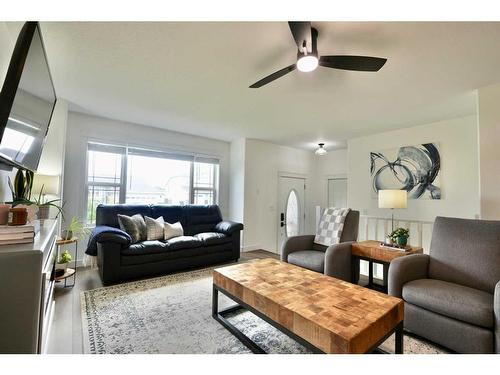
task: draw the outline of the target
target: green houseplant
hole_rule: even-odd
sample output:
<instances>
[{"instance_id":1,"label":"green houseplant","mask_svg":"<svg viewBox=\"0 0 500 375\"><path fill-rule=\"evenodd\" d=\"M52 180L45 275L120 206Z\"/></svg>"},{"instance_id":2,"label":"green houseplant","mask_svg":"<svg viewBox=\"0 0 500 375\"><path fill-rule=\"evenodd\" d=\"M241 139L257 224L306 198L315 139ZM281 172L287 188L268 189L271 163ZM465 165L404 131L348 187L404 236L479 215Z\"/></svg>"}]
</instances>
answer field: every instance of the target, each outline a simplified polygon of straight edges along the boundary
<instances>
[{"instance_id":1,"label":"green houseplant","mask_svg":"<svg viewBox=\"0 0 500 375\"><path fill-rule=\"evenodd\" d=\"M396 228L389 236L393 242L394 242L401 246L405 246L407 245L407 241L409 237L409 229L405 228Z\"/></svg>"},{"instance_id":2,"label":"green houseplant","mask_svg":"<svg viewBox=\"0 0 500 375\"><path fill-rule=\"evenodd\" d=\"M89 234L90 232L84 225L83 223L79 221L75 216L71 220L70 224L68 225L67 229L62 232L62 239L65 240L70 240L75 236L84 236Z\"/></svg>"},{"instance_id":3,"label":"green houseplant","mask_svg":"<svg viewBox=\"0 0 500 375\"><path fill-rule=\"evenodd\" d=\"M56 199L44 201L43 194L44 185L42 185L38 197L36 197L32 200L30 200L28 204L33 204L39 207L38 218L42 220L49 218L49 213L50 207L54 207L58 211L58 215L60 214L64 220L64 212L62 206L58 205L59 204L55 203L61 201L61 199Z\"/></svg>"},{"instance_id":4,"label":"green houseplant","mask_svg":"<svg viewBox=\"0 0 500 375\"><path fill-rule=\"evenodd\" d=\"M31 196L31 191L33 184L34 173L30 171L19 169L16 174L13 183L9 176L8 182L12 195L12 205L13 207L19 204L27 204L27 202L30 202Z\"/></svg>"},{"instance_id":5,"label":"green houseplant","mask_svg":"<svg viewBox=\"0 0 500 375\"><path fill-rule=\"evenodd\" d=\"M44 185L42 185L39 195L33 199L31 198L33 183L34 173L30 171L26 171L19 169L16 173L13 184L9 176L8 182L12 195L12 206L20 205L22 204L28 206L34 205L38 207L39 210L38 219L48 219L50 206L56 208L64 219L63 207L55 203L61 200L57 199L46 201L43 200L43 193Z\"/></svg>"},{"instance_id":6,"label":"green houseplant","mask_svg":"<svg viewBox=\"0 0 500 375\"><path fill-rule=\"evenodd\" d=\"M72 255L66 250L60 254L60 255L57 261L56 268L57 269L67 270L68 264L72 259Z\"/></svg>"}]
</instances>

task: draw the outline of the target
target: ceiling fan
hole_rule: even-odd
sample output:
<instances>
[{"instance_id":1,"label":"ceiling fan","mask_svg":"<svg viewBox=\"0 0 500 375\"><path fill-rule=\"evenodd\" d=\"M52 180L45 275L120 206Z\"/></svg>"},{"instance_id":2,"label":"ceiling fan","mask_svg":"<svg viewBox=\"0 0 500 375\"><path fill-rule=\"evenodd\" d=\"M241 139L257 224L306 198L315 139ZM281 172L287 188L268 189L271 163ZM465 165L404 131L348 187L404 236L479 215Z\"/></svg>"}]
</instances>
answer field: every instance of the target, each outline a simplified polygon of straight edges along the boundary
<instances>
[{"instance_id":1,"label":"ceiling fan","mask_svg":"<svg viewBox=\"0 0 500 375\"><path fill-rule=\"evenodd\" d=\"M310 72L314 70L319 66L330 68L347 70L376 72L381 69L387 60L384 58L364 56L339 55L325 56L319 56L317 46L318 31L311 27L311 22L288 22L292 34L298 48L297 57L297 62L278 71L273 73L251 85L250 88L259 88L297 69L303 72Z\"/></svg>"}]
</instances>

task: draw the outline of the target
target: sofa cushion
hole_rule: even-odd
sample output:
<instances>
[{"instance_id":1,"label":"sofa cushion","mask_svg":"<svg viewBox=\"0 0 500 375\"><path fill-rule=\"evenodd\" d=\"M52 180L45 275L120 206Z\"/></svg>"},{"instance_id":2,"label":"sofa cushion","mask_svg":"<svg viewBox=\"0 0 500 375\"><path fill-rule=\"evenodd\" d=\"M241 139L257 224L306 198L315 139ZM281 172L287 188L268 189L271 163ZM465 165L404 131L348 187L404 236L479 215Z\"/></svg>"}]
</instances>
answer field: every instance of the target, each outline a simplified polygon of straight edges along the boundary
<instances>
[{"instance_id":1,"label":"sofa cushion","mask_svg":"<svg viewBox=\"0 0 500 375\"><path fill-rule=\"evenodd\" d=\"M180 236L178 237L172 238L165 242L168 244L169 248L168 248L170 251L186 249L191 248L201 247L203 245L200 239L197 238L192 236Z\"/></svg>"},{"instance_id":2,"label":"sofa cushion","mask_svg":"<svg viewBox=\"0 0 500 375\"><path fill-rule=\"evenodd\" d=\"M295 251L289 254L287 259L288 263L292 264L318 272L323 273L324 271L324 267L325 253L321 251L307 250L301 251Z\"/></svg>"},{"instance_id":3,"label":"sofa cushion","mask_svg":"<svg viewBox=\"0 0 500 375\"><path fill-rule=\"evenodd\" d=\"M132 216L118 214L118 219L119 225L121 230L127 233L132 238L132 243L136 243L147 239L147 232L145 220L141 214L136 214Z\"/></svg>"},{"instance_id":4,"label":"sofa cushion","mask_svg":"<svg viewBox=\"0 0 500 375\"><path fill-rule=\"evenodd\" d=\"M155 254L162 253L169 249L169 244L158 240L152 241L145 241L130 245L128 248L124 248L120 251L122 255L138 255Z\"/></svg>"},{"instance_id":5,"label":"sofa cushion","mask_svg":"<svg viewBox=\"0 0 500 375\"><path fill-rule=\"evenodd\" d=\"M184 206L186 222L185 226L183 222L184 234L191 235L206 232L213 232L216 225L223 220L218 205L188 205Z\"/></svg>"},{"instance_id":6,"label":"sofa cushion","mask_svg":"<svg viewBox=\"0 0 500 375\"><path fill-rule=\"evenodd\" d=\"M152 217L156 217L163 216L164 221L172 224L177 222L181 223L183 227L186 226L186 220L185 215L184 206L178 205L151 205L151 211Z\"/></svg>"},{"instance_id":7,"label":"sofa cushion","mask_svg":"<svg viewBox=\"0 0 500 375\"><path fill-rule=\"evenodd\" d=\"M208 246L218 244L222 244L232 242L232 238L225 235L225 234L213 232L207 232L203 233L200 233L195 235L194 237L198 238L204 245Z\"/></svg>"},{"instance_id":8,"label":"sofa cushion","mask_svg":"<svg viewBox=\"0 0 500 375\"><path fill-rule=\"evenodd\" d=\"M155 240L163 240L164 238L164 225L165 225L163 217L161 216L155 219L145 216L144 219L146 226L146 236L148 241Z\"/></svg>"},{"instance_id":9,"label":"sofa cushion","mask_svg":"<svg viewBox=\"0 0 500 375\"><path fill-rule=\"evenodd\" d=\"M184 230L181 223L179 222L178 222L171 224L167 222L164 223L163 232L164 240L168 240L177 237L183 236L184 234Z\"/></svg>"},{"instance_id":10,"label":"sofa cushion","mask_svg":"<svg viewBox=\"0 0 500 375\"><path fill-rule=\"evenodd\" d=\"M486 292L474 289L456 284L434 279L419 279L404 284L402 294L403 299L408 302L439 314L472 324L488 328L492 328L494 324L493 299L493 295Z\"/></svg>"}]
</instances>

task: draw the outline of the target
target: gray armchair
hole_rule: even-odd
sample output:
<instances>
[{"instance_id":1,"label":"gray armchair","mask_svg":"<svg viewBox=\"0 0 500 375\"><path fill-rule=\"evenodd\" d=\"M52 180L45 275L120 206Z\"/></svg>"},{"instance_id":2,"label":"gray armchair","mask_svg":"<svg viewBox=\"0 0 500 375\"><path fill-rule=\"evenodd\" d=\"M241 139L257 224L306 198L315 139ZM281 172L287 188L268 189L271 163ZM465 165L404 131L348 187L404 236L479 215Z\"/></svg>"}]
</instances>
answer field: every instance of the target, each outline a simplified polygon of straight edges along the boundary
<instances>
[{"instance_id":1,"label":"gray armchair","mask_svg":"<svg viewBox=\"0 0 500 375\"><path fill-rule=\"evenodd\" d=\"M296 265L350 282L352 278L351 273L351 244L357 240L359 224L359 211L350 210L345 219L344 227L339 243L328 247L326 246L314 243L314 235L293 236L288 238L283 245L281 252L281 260Z\"/></svg>"},{"instance_id":2,"label":"gray armchair","mask_svg":"<svg viewBox=\"0 0 500 375\"><path fill-rule=\"evenodd\" d=\"M430 255L420 254L397 258L390 263L388 279L388 294L404 299L405 304L404 326L406 330L460 353L500 353L500 221L471 220L441 217L437 217L434 225L430 251Z\"/></svg>"}]
</instances>

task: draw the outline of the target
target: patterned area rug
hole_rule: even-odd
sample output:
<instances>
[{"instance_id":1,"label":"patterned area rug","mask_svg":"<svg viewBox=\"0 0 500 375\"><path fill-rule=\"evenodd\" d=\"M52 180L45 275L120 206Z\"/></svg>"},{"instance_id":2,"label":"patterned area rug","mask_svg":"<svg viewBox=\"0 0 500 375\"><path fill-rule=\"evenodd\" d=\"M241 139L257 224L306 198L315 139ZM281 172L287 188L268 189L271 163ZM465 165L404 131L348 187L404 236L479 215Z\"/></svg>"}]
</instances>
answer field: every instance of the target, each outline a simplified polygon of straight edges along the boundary
<instances>
[{"instance_id":1,"label":"patterned area rug","mask_svg":"<svg viewBox=\"0 0 500 375\"><path fill-rule=\"evenodd\" d=\"M95 354L157 353L251 353L244 345L211 317L212 277L212 269L200 270L133 282L81 292L81 303L84 352ZM267 323L250 312L241 310L228 317L230 321L264 349L271 353L307 353L308 350ZM439 349L417 339L405 336L404 341L405 353L421 353L425 354L442 353ZM235 303L219 293L219 304L222 309ZM394 337L390 338L380 346L385 350L391 352L394 347Z\"/></svg>"}]
</instances>

